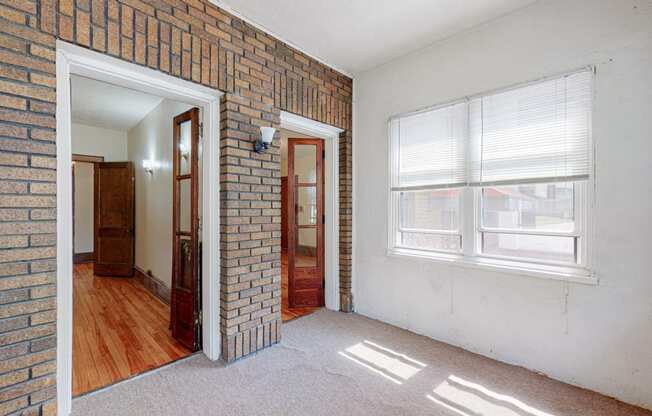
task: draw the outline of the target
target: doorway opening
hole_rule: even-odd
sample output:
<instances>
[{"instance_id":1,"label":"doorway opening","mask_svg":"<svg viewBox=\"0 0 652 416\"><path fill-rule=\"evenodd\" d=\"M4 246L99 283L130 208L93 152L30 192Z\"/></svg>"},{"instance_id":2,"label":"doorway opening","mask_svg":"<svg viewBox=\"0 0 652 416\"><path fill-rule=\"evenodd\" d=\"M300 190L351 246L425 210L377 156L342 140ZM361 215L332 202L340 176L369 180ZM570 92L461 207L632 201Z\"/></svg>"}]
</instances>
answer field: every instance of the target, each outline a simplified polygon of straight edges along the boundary
<instances>
[{"instance_id":1,"label":"doorway opening","mask_svg":"<svg viewBox=\"0 0 652 416\"><path fill-rule=\"evenodd\" d=\"M72 112L71 77L78 76L109 84L112 88L119 87L186 104L200 109L199 120L208 139L201 141L201 156L198 160L201 172L197 179L201 190L200 206L202 236L198 251L200 268L201 313L195 317L201 322L201 351L212 361L220 358L221 335L219 329L219 287L220 283L219 234L219 103L222 92L147 68L57 40L56 76L57 82L56 135L57 185L57 272L57 413L63 415L71 413L73 400L73 284L74 280L73 255ZM155 175L159 167L154 153L141 166L134 166L136 179L139 172L152 170ZM98 114L104 111L104 102L96 99L95 106L102 106ZM126 108L134 108L133 101L122 101ZM123 282L135 282L136 278L116 278ZM132 350L138 350L138 345L134 345ZM136 224L143 223L136 218Z\"/></svg>"},{"instance_id":2,"label":"doorway opening","mask_svg":"<svg viewBox=\"0 0 652 416\"><path fill-rule=\"evenodd\" d=\"M73 236L73 303L72 394L74 398L183 358L201 349L201 271L200 264L201 150L199 145L200 107L85 77L73 75L70 80L71 98L71 125Z\"/></svg>"},{"instance_id":3,"label":"doorway opening","mask_svg":"<svg viewBox=\"0 0 652 416\"><path fill-rule=\"evenodd\" d=\"M312 313L325 305L325 221L326 217L325 194L325 152L323 139L310 136L286 129L281 129L281 258L282 318L284 322Z\"/></svg>"}]
</instances>

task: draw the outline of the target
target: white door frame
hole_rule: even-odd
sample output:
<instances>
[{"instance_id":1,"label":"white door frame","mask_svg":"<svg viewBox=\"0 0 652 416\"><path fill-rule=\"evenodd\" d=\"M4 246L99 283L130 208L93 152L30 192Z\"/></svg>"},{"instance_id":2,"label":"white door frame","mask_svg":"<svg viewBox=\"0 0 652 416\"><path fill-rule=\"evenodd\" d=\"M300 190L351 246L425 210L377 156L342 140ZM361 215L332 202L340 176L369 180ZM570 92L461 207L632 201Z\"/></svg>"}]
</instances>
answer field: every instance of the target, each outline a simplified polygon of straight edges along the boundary
<instances>
[{"instance_id":1,"label":"white door frame","mask_svg":"<svg viewBox=\"0 0 652 416\"><path fill-rule=\"evenodd\" d=\"M339 147L339 136L345 130L284 111L281 111L281 128L290 130L325 140L326 161L325 184L325 286L325 302L327 309L339 311L340 307L339 280Z\"/></svg>"},{"instance_id":2,"label":"white door frame","mask_svg":"<svg viewBox=\"0 0 652 416\"><path fill-rule=\"evenodd\" d=\"M203 353L211 360L219 360L221 343L219 327L219 289L220 285L219 264L219 102L222 92L187 81L58 40L56 64L57 94L56 123L57 193L57 388L58 414L63 416L70 415L72 403L72 351L73 305L72 222L71 117L70 75L74 74L197 106L202 108L202 119L206 136L202 143L203 148L202 197L203 202L202 289Z\"/></svg>"}]
</instances>

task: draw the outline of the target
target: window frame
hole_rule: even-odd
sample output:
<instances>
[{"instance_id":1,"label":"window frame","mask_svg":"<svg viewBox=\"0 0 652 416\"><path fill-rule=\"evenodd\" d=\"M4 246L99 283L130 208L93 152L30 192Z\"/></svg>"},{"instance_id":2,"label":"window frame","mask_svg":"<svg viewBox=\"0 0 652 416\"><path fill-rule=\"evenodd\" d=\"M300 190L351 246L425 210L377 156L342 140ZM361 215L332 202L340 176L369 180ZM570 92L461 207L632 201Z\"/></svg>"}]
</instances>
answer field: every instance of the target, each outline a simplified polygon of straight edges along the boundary
<instances>
[{"instance_id":1,"label":"window frame","mask_svg":"<svg viewBox=\"0 0 652 416\"><path fill-rule=\"evenodd\" d=\"M392 120L408 114L391 117L387 127L389 148L388 167L388 225L387 256L421 259L465 268L500 271L511 274L548 278L585 284L598 284L598 280L592 269L593 232L595 196L595 178L594 171L585 181L568 181L574 183L574 212L576 229L569 233L553 233L506 230L508 234L557 235L576 238L576 249L577 263L570 263L494 255L482 253L481 246L482 233L496 232L495 228L488 230L482 228L482 187L453 185L449 187L441 186L421 186L396 189L395 185L398 171L399 144L392 129ZM397 244L400 233L400 192L406 190L460 189L459 233L461 241L461 251L404 248ZM560 76L556 75L535 81L497 90L491 92L504 91L541 82ZM434 110L458 104L464 100L456 100L418 111L419 112ZM458 235L458 232L427 232L442 235ZM470 102L472 97L468 97L464 101Z\"/></svg>"},{"instance_id":2,"label":"window frame","mask_svg":"<svg viewBox=\"0 0 652 416\"><path fill-rule=\"evenodd\" d=\"M458 205L459 225L457 230L441 230L413 228L406 228L401 226L400 207L400 196L401 192L413 192L433 190L438 189L414 189L392 190L390 186L390 211L394 213L392 216L389 238L391 247L401 250L411 250L420 251L426 253L457 254L462 253L464 247L463 226L463 197L464 189L459 187L447 188L438 188L442 190L460 189L460 194L458 197ZM401 233L427 234L445 236L459 236L461 250L430 249L417 249L405 247L398 244Z\"/></svg>"},{"instance_id":3,"label":"window frame","mask_svg":"<svg viewBox=\"0 0 652 416\"><path fill-rule=\"evenodd\" d=\"M472 188L473 196L474 215L473 224L473 250L472 255L482 258L503 261L549 266L556 266L588 270L588 248L587 239L588 229L587 190L589 183L585 181L570 182L574 184L573 205L575 229L569 232L561 232L518 230L491 228L485 228L483 224L483 205L482 191L486 188L490 188L493 186ZM483 253L482 242L484 233L501 234L566 237L575 239L575 247L576 262L574 263L523 257L505 256Z\"/></svg>"},{"instance_id":4,"label":"window frame","mask_svg":"<svg viewBox=\"0 0 652 416\"><path fill-rule=\"evenodd\" d=\"M481 187L465 187L461 189L460 202L460 233L463 249L459 252L441 250L404 248L395 243L399 233L400 210L398 200L400 191L390 191L389 205L390 219L388 230L388 255L393 257L422 259L460 267L485 270L495 270L512 274L548 278L586 284L598 284L597 279L591 268L592 227L591 223L592 219L593 179L582 182L575 182L576 189L574 197L576 221L576 229L568 235L576 235L578 240L577 253L580 261L576 264L483 254L480 246L481 232ZM532 235L545 235L546 233L526 232Z\"/></svg>"}]
</instances>

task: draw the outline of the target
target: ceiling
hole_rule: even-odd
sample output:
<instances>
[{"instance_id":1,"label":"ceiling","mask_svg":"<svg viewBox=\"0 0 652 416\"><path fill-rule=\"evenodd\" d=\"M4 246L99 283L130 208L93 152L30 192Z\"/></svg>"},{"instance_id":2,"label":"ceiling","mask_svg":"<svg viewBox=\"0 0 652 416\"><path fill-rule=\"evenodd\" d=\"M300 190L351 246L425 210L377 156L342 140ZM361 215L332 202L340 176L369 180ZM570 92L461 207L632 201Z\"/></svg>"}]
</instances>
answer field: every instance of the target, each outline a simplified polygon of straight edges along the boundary
<instances>
[{"instance_id":1,"label":"ceiling","mask_svg":"<svg viewBox=\"0 0 652 416\"><path fill-rule=\"evenodd\" d=\"M137 91L90 79L75 75L71 76L72 118L73 122L109 129L123 131L127 131L135 126L152 110L161 102L162 98Z\"/></svg>"},{"instance_id":2,"label":"ceiling","mask_svg":"<svg viewBox=\"0 0 652 416\"><path fill-rule=\"evenodd\" d=\"M537 0L324 0L210 0L214 3L262 28L299 49L333 67L351 75L370 69L445 38L531 4Z\"/></svg>"}]
</instances>

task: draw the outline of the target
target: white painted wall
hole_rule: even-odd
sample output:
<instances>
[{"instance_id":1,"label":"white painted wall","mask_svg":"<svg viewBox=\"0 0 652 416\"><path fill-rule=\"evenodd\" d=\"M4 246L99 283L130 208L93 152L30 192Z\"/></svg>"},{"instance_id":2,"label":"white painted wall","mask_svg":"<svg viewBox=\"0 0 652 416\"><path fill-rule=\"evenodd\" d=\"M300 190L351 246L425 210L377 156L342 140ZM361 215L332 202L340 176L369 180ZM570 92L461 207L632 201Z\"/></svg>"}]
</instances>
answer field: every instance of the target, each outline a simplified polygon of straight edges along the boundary
<instances>
[{"instance_id":1,"label":"white painted wall","mask_svg":"<svg viewBox=\"0 0 652 416\"><path fill-rule=\"evenodd\" d=\"M134 163L136 183L135 248L135 265L145 272L151 269L153 275L167 286L171 287L172 247L172 217L173 213L172 196L172 179L173 117L192 108L188 105L168 100L164 100L155 108L137 125L128 132L128 159ZM156 166L152 175L145 173L142 161L147 159L155 161Z\"/></svg>"},{"instance_id":2,"label":"white painted wall","mask_svg":"<svg viewBox=\"0 0 652 416\"><path fill-rule=\"evenodd\" d=\"M94 219L93 170L92 164L78 162L75 171L74 197L75 201L74 208L75 227L74 242L74 253L86 253L94 251L93 240L94 236L93 223ZM73 154L92 156L103 156L105 161L127 161L127 133L123 131L113 130L77 123L72 123L71 137Z\"/></svg>"},{"instance_id":3,"label":"white painted wall","mask_svg":"<svg viewBox=\"0 0 652 416\"><path fill-rule=\"evenodd\" d=\"M652 281L649 261L652 202L650 179L652 144L652 2L641 0L542 0L527 8L360 75L357 80L355 176L355 303L357 312L501 360L544 372L552 377L652 409ZM386 256L388 155L387 120L391 115L528 80L578 68L588 64L597 64L596 92L593 131L596 148L595 268L601 284L592 286L486 271L465 269L413 259Z\"/></svg>"},{"instance_id":4,"label":"white painted wall","mask_svg":"<svg viewBox=\"0 0 652 416\"><path fill-rule=\"evenodd\" d=\"M94 251L94 163L78 162L74 163L74 207L75 211L74 222L74 242L73 246L75 254L80 253L89 253Z\"/></svg>"},{"instance_id":5,"label":"white painted wall","mask_svg":"<svg viewBox=\"0 0 652 416\"><path fill-rule=\"evenodd\" d=\"M127 132L107 129L76 123L72 123L71 135L72 145L72 153L77 154L95 156L103 156L106 162L115 161L126 161L128 157L127 154Z\"/></svg>"}]
</instances>

